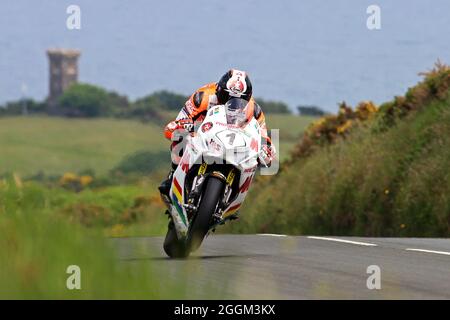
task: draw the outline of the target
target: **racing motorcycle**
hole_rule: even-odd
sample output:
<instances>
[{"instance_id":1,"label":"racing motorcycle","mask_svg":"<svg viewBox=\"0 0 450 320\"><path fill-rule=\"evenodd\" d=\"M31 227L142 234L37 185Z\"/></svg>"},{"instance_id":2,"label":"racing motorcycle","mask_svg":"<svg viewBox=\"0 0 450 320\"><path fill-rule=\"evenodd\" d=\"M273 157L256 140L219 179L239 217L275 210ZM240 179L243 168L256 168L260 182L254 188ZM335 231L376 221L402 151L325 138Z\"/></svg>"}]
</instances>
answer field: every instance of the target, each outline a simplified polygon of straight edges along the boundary
<instances>
[{"instance_id":1,"label":"racing motorcycle","mask_svg":"<svg viewBox=\"0 0 450 320\"><path fill-rule=\"evenodd\" d=\"M174 258L185 258L192 252L198 249L205 237L218 226L223 224L228 220L233 220L237 218L238 211L244 202L258 165L267 166L262 155L262 129L253 115L253 111L250 106L251 102L238 98L233 98L223 105L214 106L210 108L201 124L190 134L186 136L186 142L182 158L173 174L173 179L169 195L160 195L167 206L170 220L163 247L168 256Z\"/></svg>"}]
</instances>

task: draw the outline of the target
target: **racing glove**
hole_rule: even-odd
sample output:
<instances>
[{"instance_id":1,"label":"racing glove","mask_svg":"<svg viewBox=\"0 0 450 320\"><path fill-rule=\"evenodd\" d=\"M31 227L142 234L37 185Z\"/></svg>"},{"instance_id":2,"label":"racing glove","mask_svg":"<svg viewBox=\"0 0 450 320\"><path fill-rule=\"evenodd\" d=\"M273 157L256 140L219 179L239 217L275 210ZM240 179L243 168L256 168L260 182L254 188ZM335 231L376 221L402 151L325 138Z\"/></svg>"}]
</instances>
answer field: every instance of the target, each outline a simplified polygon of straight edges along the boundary
<instances>
[{"instance_id":1,"label":"racing glove","mask_svg":"<svg viewBox=\"0 0 450 320\"><path fill-rule=\"evenodd\" d=\"M272 162L276 155L276 151L274 147L271 145L264 144L262 147L262 152L261 152L259 160L260 164L267 166L270 166L271 162Z\"/></svg>"},{"instance_id":2,"label":"racing glove","mask_svg":"<svg viewBox=\"0 0 450 320\"><path fill-rule=\"evenodd\" d=\"M171 121L166 127L166 133L165 131L166 138L167 138L173 141L177 141L181 138L179 134L172 134L175 132L179 130L183 130L188 132L192 132L194 129L194 124L193 120L188 118L189 119L183 119Z\"/></svg>"}]
</instances>

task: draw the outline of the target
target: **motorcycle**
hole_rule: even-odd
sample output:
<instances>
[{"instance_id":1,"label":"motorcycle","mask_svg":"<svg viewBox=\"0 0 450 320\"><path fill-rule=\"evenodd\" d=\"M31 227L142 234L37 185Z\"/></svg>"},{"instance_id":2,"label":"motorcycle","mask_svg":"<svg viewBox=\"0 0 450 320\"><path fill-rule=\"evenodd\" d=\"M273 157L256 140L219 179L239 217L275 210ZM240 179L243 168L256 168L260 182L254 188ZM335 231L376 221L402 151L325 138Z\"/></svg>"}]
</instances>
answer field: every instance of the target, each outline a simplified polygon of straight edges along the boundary
<instances>
[{"instance_id":1,"label":"motorcycle","mask_svg":"<svg viewBox=\"0 0 450 320\"><path fill-rule=\"evenodd\" d=\"M225 104L211 107L207 112L206 117L194 132L186 136L186 142L184 152L174 173L169 196L161 195L163 200L167 206L170 220L163 247L168 256L174 258L185 258L192 252L198 249L206 236L218 226L237 218L239 210L245 199L259 164L267 166L262 155L262 129L254 117L251 102L238 98L233 98Z\"/></svg>"}]
</instances>

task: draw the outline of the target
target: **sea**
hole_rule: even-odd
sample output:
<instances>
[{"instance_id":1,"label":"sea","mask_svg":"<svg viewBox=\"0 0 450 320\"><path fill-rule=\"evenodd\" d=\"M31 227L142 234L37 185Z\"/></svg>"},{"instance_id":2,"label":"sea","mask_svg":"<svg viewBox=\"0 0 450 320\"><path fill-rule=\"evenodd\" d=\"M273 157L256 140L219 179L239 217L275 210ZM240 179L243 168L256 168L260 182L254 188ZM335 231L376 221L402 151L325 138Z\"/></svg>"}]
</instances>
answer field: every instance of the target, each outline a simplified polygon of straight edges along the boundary
<instances>
[{"instance_id":1,"label":"sea","mask_svg":"<svg viewBox=\"0 0 450 320\"><path fill-rule=\"evenodd\" d=\"M168 0L164 1L144 0L125 1L121 0L2 0L0 7L0 104L22 98L45 99L48 94L49 69L46 54L47 48L76 48L82 51L79 61L79 81L95 84L128 96L132 100L159 90L168 90L188 95L201 85L215 81L231 67L247 71L251 77L255 96L266 99L284 101L294 110L300 105L314 105L334 113L341 100L353 105L363 100L371 100L378 104L402 94L421 79L418 73L431 69L437 60L450 64L450 1L446 0L333 0L284 0L274 1L252 0ZM74 4L79 10L79 28L73 28L74 11L67 9Z\"/></svg>"}]
</instances>

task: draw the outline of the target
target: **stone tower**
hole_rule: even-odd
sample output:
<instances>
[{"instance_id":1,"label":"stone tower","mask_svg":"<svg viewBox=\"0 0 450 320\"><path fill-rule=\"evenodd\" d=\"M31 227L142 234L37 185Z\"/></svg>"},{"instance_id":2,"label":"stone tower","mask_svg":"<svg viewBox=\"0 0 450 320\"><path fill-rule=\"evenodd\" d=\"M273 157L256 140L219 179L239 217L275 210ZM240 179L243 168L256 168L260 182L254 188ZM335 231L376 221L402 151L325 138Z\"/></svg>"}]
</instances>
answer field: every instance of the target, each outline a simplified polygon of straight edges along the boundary
<instances>
[{"instance_id":1,"label":"stone tower","mask_svg":"<svg viewBox=\"0 0 450 320\"><path fill-rule=\"evenodd\" d=\"M72 83L76 83L78 78L78 67L77 62L80 55L80 51L71 49L50 49L46 51L49 58L50 73L49 90L48 103L50 108L54 110L57 104L57 99Z\"/></svg>"}]
</instances>

